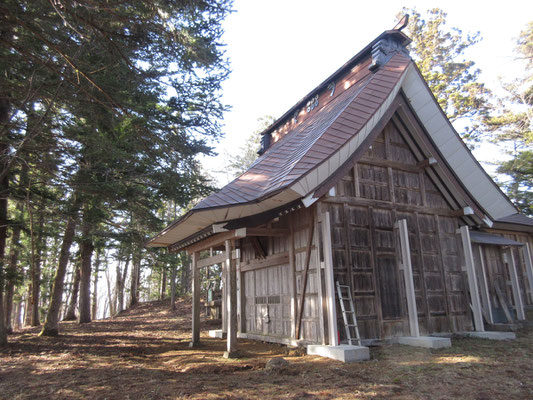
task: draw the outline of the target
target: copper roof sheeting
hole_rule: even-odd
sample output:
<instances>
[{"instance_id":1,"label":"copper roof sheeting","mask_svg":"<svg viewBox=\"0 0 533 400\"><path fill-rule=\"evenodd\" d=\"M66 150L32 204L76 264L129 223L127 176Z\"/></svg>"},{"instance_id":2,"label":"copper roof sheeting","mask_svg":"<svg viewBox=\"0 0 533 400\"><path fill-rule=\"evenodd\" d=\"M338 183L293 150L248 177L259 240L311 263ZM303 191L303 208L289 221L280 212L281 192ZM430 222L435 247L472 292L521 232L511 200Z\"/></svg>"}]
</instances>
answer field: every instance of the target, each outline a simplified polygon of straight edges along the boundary
<instances>
[{"instance_id":1,"label":"copper roof sheeting","mask_svg":"<svg viewBox=\"0 0 533 400\"><path fill-rule=\"evenodd\" d=\"M533 218L528 217L525 215L518 213L510 215L498 219L494 222L496 222L515 224L524 225L533 227Z\"/></svg>"},{"instance_id":2,"label":"copper roof sheeting","mask_svg":"<svg viewBox=\"0 0 533 400\"><path fill-rule=\"evenodd\" d=\"M524 243L518 242L514 240L501 236L477 231L471 231L470 236L471 242L481 244L501 246L524 246Z\"/></svg>"},{"instance_id":3,"label":"copper roof sheeting","mask_svg":"<svg viewBox=\"0 0 533 400\"><path fill-rule=\"evenodd\" d=\"M245 173L215 193L200 202L193 210L217 207L226 207L256 201L291 185L326 160L344 145L369 121L382 103L398 83L410 60L402 55L395 55L388 63L373 74L366 67L371 64L369 58L363 63L364 67L356 75L356 82L323 107L311 112L307 118L270 147Z\"/></svg>"}]
</instances>

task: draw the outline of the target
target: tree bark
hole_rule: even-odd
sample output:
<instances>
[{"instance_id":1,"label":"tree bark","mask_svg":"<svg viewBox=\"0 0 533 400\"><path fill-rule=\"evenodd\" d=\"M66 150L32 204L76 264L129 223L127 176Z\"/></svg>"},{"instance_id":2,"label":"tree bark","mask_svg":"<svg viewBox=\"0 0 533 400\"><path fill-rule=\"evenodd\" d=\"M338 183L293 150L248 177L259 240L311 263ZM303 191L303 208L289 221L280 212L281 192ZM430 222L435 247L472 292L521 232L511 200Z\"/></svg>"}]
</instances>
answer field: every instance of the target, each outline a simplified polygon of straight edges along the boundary
<instances>
[{"instance_id":1,"label":"tree bark","mask_svg":"<svg viewBox=\"0 0 533 400\"><path fill-rule=\"evenodd\" d=\"M176 281L177 269L176 265L172 265L171 280L171 292L170 309L175 311L176 307L175 303L176 291Z\"/></svg>"},{"instance_id":2,"label":"tree bark","mask_svg":"<svg viewBox=\"0 0 533 400\"><path fill-rule=\"evenodd\" d=\"M98 308L97 310L98 296L98 279L100 264L100 251L99 249L96 253L95 267L93 285L92 309L91 310L92 318L93 320L97 319L97 314Z\"/></svg>"},{"instance_id":3,"label":"tree bark","mask_svg":"<svg viewBox=\"0 0 533 400\"><path fill-rule=\"evenodd\" d=\"M128 254L124 264L124 268L122 272L117 264L116 277L117 282L116 285L117 295L116 312L117 314L123 311L124 307L124 288L130 261L130 254Z\"/></svg>"},{"instance_id":4,"label":"tree bark","mask_svg":"<svg viewBox=\"0 0 533 400\"><path fill-rule=\"evenodd\" d=\"M21 228L19 222L14 224L12 230L12 235L10 249L9 265L6 271L7 279L5 306L5 319L6 331L9 335L13 332L12 321L13 299L15 286L17 275L17 268L19 252ZM23 209L23 202L18 202L16 207L17 211L17 217L21 216Z\"/></svg>"},{"instance_id":5,"label":"tree bark","mask_svg":"<svg viewBox=\"0 0 533 400\"><path fill-rule=\"evenodd\" d=\"M5 325L3 291L4 293L4 262L7 231L7 219L9 178L7 173L4 178L0 180L0 346L7 346L7 331ZM9 122L10 104L8 97L0 96L0 126L3 126ZM0 168L1 172L8 168L8 154L9 146L5 136L0 139Z\"/></svg>"},{"instance_id":6,"label":"tree bark","mask_svg":"<svg viewBox=\"0 0 533 400\"><path fill-rule=\"evenodd\" d=\"M70 249L73 241L78 220L79 202L74 193L73 198L73 203L70 214L68 217L60 253L57 270L54 280L50 303L45 323L40 335L47 336L57 336L59 332L58 326L59 316L62 300L64 284L64 279L69 259Z\"/></svg>"},{"instance_id":7,"label":"tree bark","mask_svg":"<svg viewBox=\"0 0 533 400\"><path fill-rule=\"evenodd\" d=\"M80 268L80 260L78 260L76 264L73 281L71 291L71 295L68 308L66 313L63 319L65 321L73 321L77 319L76 314L76 308L78 301L78 297L80 282L81 273Z\"/></svg>"},{"instance_id":8,"label":"tree bark","mask_svg":"<svg viewBox=\"0 0 533 400\"><path fill-rule=\"evenodd\" d=\"M94 248L92 238L90 234L91 226L88 215L89 210L86 210L84 214L84 219L82 229L82 235L80 247L81 259L81 272L80 287L79 310L79 324L91 322L91 299L90 295L91 271L92 256Z\"/></svg>"},{"instance_id":9,"label":"tree bark","mask_svg":"<svg viewBox=\"0 0 533 400\"><path fill-rule=\"evenodd\" d=\"M140 264L141 260L139 254L134 254L133 259L132 273L131 277L130 294L131 294L130 301L130 307L134 306L138 301L139 284L140 278Z\"/></svg>"},{"instance_id":10,"label":"tree bark","mask_svg":"<svg viewBox=\"0 0 533 400\"><path fill-rule=\"evenodd\" d=\"M43 241L44 212L39 216L38 230L39 228L37 241L32 258L32 263L31 267L32 277L31 306L31 326L40 326L41 323L39 310L39 306L41 283L41 268Z\"/></svg>"},{"instance_id":11,"label":"tree bark","mask_svg":"<svg viewBox=\"0 0 533 400\"><path fill-rule=\"evenodd\" d=\"M160 300L164 300L166 295L167 285L167 271L165 267L162 272L161 283L161 289L160 296Z\"/></svg>"}]
</instances>

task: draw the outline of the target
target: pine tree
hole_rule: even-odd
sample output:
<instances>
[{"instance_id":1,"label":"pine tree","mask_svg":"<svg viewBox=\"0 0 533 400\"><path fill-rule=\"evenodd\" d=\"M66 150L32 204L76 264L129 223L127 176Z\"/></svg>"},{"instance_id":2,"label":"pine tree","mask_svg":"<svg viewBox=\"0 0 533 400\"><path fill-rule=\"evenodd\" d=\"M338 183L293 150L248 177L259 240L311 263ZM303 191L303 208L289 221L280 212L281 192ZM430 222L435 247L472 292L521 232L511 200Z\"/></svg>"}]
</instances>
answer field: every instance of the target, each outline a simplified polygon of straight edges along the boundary
<instances>
[{"instance_id":1,"label":"pine tree","mask_svg":"<svg viewBox=\"0 0 533 400\"><path fill-rule=\"evenodd\" d=\"M482 121L490 109L489 99L492 93L479 81L480 71L473 61L465 59L464 54L465 50L479 42L481 38L479 32L472 34L465 34L458 28L447 28L446 23L447 14L439 8L434 8L427 11L426 15L422 15L414 8L409 10L404 8L402 14L408 13L410 17L406 33L412 40L410 47L410 53L428 84L433 94L452 123L462 119L461 123L466 125L462 134L463 139L471 146L480 140Z\"/></svg>"},{"instance_id":2,"label":"pine tree","mask_svg":"<svg viewBox=\"0 0 533 400\"><path fill-rule=\"evenodd\" d=\"M516 47L517 59L525 65L525 73L523 77L518 78L511 82L503 83L503 87L507 95L498 101L497 111L485 119L489 137L493 142L499 144L511 158L500 163L497 172L507 177L501 184L511 199L525 214L533 216L533 21L520 33Z\"/></svg>"}]
</instances>

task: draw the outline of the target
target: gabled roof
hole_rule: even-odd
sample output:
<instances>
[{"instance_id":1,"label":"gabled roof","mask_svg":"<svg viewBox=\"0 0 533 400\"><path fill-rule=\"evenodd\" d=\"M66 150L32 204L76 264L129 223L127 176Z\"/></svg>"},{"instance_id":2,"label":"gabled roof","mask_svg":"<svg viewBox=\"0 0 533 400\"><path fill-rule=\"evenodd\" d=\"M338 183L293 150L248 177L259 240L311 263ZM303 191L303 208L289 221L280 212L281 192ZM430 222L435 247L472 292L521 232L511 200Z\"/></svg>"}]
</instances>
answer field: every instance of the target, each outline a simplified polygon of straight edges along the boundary
<instances>
[{"instance_id":1,"label":"gabled roof","mask_svg":"<svg viewBox=\"0 0 533 400\"><path fill-rule=\"evenodd\" d=\"M246 172L217 192L204 199L194 208L163 231L147 244L152 247L165 247L184 240L214 224L263 213L301 199L308 205L315 198L321 196L323 191L318 189L329 183L328 179L355 154L372 132L392 116L387 114L399 92L403 92L428 135L439 150L453 172L486 214L493 220L516 213L516 209L485 172L466 147L440 108L417 68L402 47L410 40L399 31L386 31L372 42L334 74L293 107L263 134L272 134L274 143Z\"/></svg>"}]
</instances>

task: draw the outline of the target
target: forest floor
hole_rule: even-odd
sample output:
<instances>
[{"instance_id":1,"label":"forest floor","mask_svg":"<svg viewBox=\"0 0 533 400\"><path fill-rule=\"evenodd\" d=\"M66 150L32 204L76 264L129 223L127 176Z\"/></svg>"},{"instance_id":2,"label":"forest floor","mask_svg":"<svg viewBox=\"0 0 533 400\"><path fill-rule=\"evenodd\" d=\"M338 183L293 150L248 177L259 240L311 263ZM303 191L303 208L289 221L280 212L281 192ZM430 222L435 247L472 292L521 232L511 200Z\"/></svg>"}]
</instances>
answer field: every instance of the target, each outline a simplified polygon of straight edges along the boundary
<instances>
[{"instance_id":1,"label":"forest floor","mask_svg":"<svg viewBox=\"0 0 533 400\"><path fill-rule=\"evenodd\" d=\"M206 337L207 329L217 328L209 321L203 323L202 346L192 349L188 347L190 336L190 300L180 300L176 312L168 311L169 302L142 303L112 319L102 320L80 326L75 323L61 323L61 336L54 338L37 337L38 329L26 329L11 336L9 347L0 350L0 399L223 399L469 399L478 400L501 399L533 399L533 328L521 329L515 342L499 342L476 339L453 339L453 347L446 349L433 350L394 345L371 348L371 361L347 364L315 356L307 356L283 346L240 340L238 344L243 358L227 360L222 357L225 341ZM289 366L277 372L269 372L264 369L267 360L280 355L289 362Z\"/></svg>"}]
</instances>

